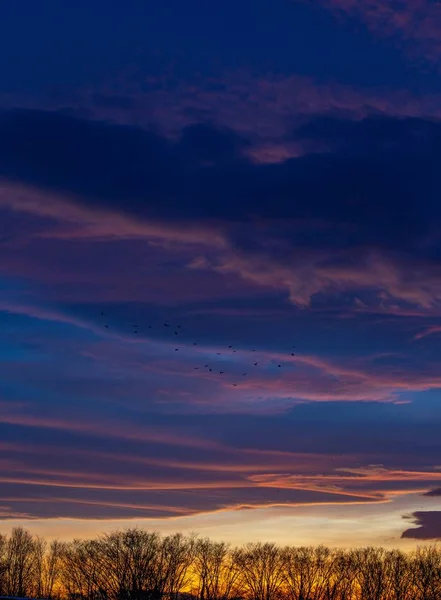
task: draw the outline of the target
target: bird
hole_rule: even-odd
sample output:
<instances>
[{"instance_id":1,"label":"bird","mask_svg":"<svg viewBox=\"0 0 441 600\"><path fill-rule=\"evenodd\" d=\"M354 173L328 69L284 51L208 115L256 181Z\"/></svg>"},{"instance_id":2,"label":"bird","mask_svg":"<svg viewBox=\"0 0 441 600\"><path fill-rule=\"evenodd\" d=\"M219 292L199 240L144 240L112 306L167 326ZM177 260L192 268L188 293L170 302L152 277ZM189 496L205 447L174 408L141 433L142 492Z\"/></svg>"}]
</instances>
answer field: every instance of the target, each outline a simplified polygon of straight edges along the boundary
<instances>
[{"instance_id":1,"label":"bird","mask_svg":"<svg viewBox=\"0 0 441 600\"><path fill-rule=\"evenodd\" d=\"M233 353L236 353L236 350L234 350Z\"/></svg>"},{"instance_id":2,"label":"bird","mask_svg":"<svg viewBox=\"0 0 441 600\"><path fill-rule=\"evenodd\" d=\"M220 372L220 374L223 374L225 372Z\"/></svg>"},{"instance_id":3,"label":"bird","mask_svg":"<svg viewBox=\"0 0 441 600\"><path fill-rule=\"evenodd\" d=\"M279 367L281 367L280 363L278 366Z\"/></svg>"},{"instance_id":4,"label":"bird","mask_svg":"<svg viewBox=\"0 0 441 600\"><path fill-rule=\"evenodd\" d=\"M178 332L177 331L173 332L176 334L174 335L178 335Z\"/></svg>"},{"instance_id":5,"label":"bird","mask_svg":"<svg viewBox=\"0 0 441 600\"><path fill-rule=\"evenodd\" d=\"M108 328L108 325L105 325L105 328Z\"/></svg>"},{"instance_id":6,"label":"bird","mask_svg":"<svg viewBox=\"0 0 441 600\"><path fill-rule=\"evenodd\" d=\"M243 376L246 376L247 374L248 373L243 373L242 377Z\"/></svg>"},{"instance_id":7,"label":"bird","mask_svg":"<svg viewBox=\"0 0 441 600\"><path fill-rule=\"evenodd\" d=\"M255 352L255 349L253 349L252 352Z\"/></svg>"},{"instance_id":8,"label":"bird","mask_svg":"<svg viewBox=\"0 0 441 600\"><path fill-rule=\"evenodd\" d=\"M194 370L198 370L200 368L196 367L195 366Z\"/></svg>"},{"instance_id":9,"label":"bird","mask_svg":"<svg viewBox=\"0 0 441 600\"><path fill-rule=\"evenodd\" d=\"M177 328L181 328L181 325L178 325Z\"/></svg>"},{"instance_id":10,"label":"bird","mask_svg":"<svg viewBox=\"0 0 441 600\"><path fill-rule=\"evenodd\" d=\"M149 324L148 328L152 328L151 324L150 326Z\"/></svg>"},{"instance_id":11,"label":"bird","mask_svg":"<svg viewBox=\"0 0 441 600\"><path fill-rule=\"evenodd\" d=\"M169 324L165 323L164 322L164 326L169 327Z\"/></svg>"},{"instance_id":12,"label":"bird","mask_svg":"<svg viewBox=\"0 0 441 600\"><path fill-rule=\"evenodd\" d=\"M204 365L205 369L206 368L210 365L206 364L208 365Z\"/></svg>"},{"instance_id":13,"label":"bird","mask_svg":"<svg viewBox=\"0 0 441 600\"><path fill-rule=\"evenodd\" d=\"M198 344L194 343L192 344L195 346Z\"/></svg>"},{"instance_id":14,"label":"bird","mask_svg":"<svg viewBox=\"0 0 441 600\"><path fill-rule=\"evenodd\" d=\"M295 356L295 354L293 353L291 353L291 356Z\"/></svg>"},{"instance_id":15,"label":"bird","mask_svg":"<svg viewBox=\"0 0 441 600\"><path fill-rule=\"evenodd\" d=\"M258 364L258 362L254 363L254 366L257 366Z\"/></svg>"},{"instance_id":16,"label":"bird","mask_svg":"<svg viewBox=\"0 0 441 600\"><path fill-rule=\"evenodd\" d=\"M217 355L221 355L220 351L219 353L218 351Z\"/></svg>"},{"instance_id":17,"label":"bird","mask_svg":"<svg viewBox=\"0 0 441 600\"><path fill-rule=\"evenodd\" d=\"M210 367L209 371L212 372L212 369Z\"/></svg>"},{"instance_id":18,"label":"bird","mask_svg":"<svg viewBox=\"0 0 441 600\"><path fill-rule=\"evenodd\" d=\"M102 312L100 312L101 316L104 316L104 312L100 311Z\"/></svg>"},{"instance_id":19,"label":"bird","mask_svg":"<svg viewBox=\"0 0 441 600\"><path fill-rule=\"evenodd\" d=\"M180 349L176 348L175 351L178 351Z\"/></svg>"},{"instance_id":20,"label":"bird","mask_svg":"<svg viewBox=\"0 0 441 600\"><path fill-rule=\"evenodd\" d=\"M231 349L233 347L231 345L227 347Z\"/></svg>"},{"instance_id":21,"label":"bird","mask_svg":"<svg viewBox=\"0 0 441 600\"><path fill-rule=\"evenodd\" d=\"M235 383L231 384L235 387L237 387L237 384L233 384Z\"/></svg>"}]
</instances>

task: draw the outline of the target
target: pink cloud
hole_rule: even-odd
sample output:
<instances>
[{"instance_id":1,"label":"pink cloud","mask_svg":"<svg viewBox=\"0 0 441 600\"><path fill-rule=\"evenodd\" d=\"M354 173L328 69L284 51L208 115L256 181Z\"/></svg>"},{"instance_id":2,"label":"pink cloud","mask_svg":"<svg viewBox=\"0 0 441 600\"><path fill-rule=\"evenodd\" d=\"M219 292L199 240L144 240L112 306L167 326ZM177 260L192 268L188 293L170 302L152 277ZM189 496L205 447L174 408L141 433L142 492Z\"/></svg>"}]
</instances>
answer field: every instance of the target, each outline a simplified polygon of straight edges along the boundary
<instances>
[{"instance_id":1,"label":"pink cloud","mask_svg":"<svg viewBox=\"0 0 441 600\"><path fill-rule=\"evenodd\" d=\"M374 34L383 37L389 37L398 36L403 41L411 44L411 51L415 54L435 63L439 63L441 56L441 10L439 2L430 0L320 0L320 4L339 14L346 14L360 18Z\"/></svg>"},{"instance_id":2,"label":"pink cloud","mask_svg":"<svg viewBox=\"0 0 441 600\"><path fill-rule=\"evenodd\" d=\"M379 465L356 466L364 457L346 455L344 459L317 454L272 452L227 448L209 460L201 453L194 456L191 463L179 459L174 452L172 459L158 460L153 457L60 447L55 457L49 448L39 448L37 461L30 446L15 444L14 448L9 444L5 451L14 451L14 460L2 460L3 501L30 517L35 516L35 511L53 510L61 503L71 505L72 514L84 515L84 505L113 509L125 508L135 515L140 511L157 511L169 516L228 510L245 506L251 508L272 505L350 504L356 502L387 502L399 495L423 493L439 482L441 474L435 470L389 469ZM27 486L28 492L25 497L13 493L17 486ZM351 466L339 467L342 460ZM47 509L42 508L42 504L48 505Z\"/></svg>"},{"instance_id":3,"label":"pink cloud","mask_svg":"<svg viewBox=\"0 0 441 600\"><path fill-rule=\"evenodd\" d=\"M11 211L35 222L34 231L23 238L18 227L13 241L14 251L1 253L0 268L5 274L22 277L52 286L53 299L88 301L91 296L97 301L146 300L174 304L178 288L180 301L276 293L286 293L293 304L299 307L308 307L316 294L332 295L350 293L356 297L352 312L374 311L397 314L426 316L439 314L441 301L441 282L436 266L423 262L412 264L374 249L364 249L355 267L351 250L334 252L324 249L304 249L293 252L288 248L283 260L266 254L240 251L229 239L229 223L195 221L189 225L157 220L136 220L105 209L92 209L81 206L73 199L41 193L29 188L4 183L0 191L0 210ZM272 246L260 224L248 223L248 233L265 248ZM68 268L57 259L61 251L65 257L76 256ZM39 219L50 219L50 227L46 221L38 228ZM169 268L172 260L177 266L175 270ZM371 300L360 299L367 292Z\"/></svg>"},{"instance_id":4,"label":"pink cloud","mask_svg":"<svg viewBox=\"0 0 441 600\"><path fill-rule=\"evenodd\" d=\"M81 102L96 118L106 118L117 122L156 127L165 134L175 136L186 126L200 121L201 116L221 127L228 127L256 141L256 160L262 161L266 152L269 162L281 160L310 151L309 142L281 144L279 140L291 132L293 120L300 117L339 113L354 119L361 119L372 113L380 113L392 116L441 118L440 97L436 95L422 97L414 95L406 90L359 88L335 82L317 83L311 78L295 74L287 76L270 73L258 76L245 70L227 72L217 78L196 80L191 84L177 80L164 82L158 80L150 81L147 90L141 90L140 82L123 80L115 86L102 91L104 95L119 94L131 98L131 110L127 111L116 108L94 104L96 90L86 91L81 98ZM364 4L353 2L353 6Z\"/></svg>"},{"instance_id":5,"label":"pink cloud","mask_svg":"<svg viewBox=\"0 0 441 600\"><path fill-rule=\"evenodd\" d=\"M350 504L356 502L387 502L397 495L423 493L440 482L441 473L429 469L413 470L366 464L366 457L347 454L344 458L320 454L241 449L226 446L219 449L210 457L200 452L189 458L177 456L175 451L167 458L155 458L150 451L147 455L106 451L96 451L83 447L59 447L55 457L50 446L37 446L24 443L6 443L1 446L3 452L14 452L13 456L2 457L0 461L4 503L29 517L35 516L35 511L53 511L60 503L69 504L72 508L60 509L84 516L84 505L113 509L126 509L136 516L139 511L159 511L164 517L232 509L244 506L251 508L272 505ZM25 486L28 491L24 497L17 494L17 486ZM342 460L347 466L341 468Z\"/></svg>"},{"instance_id":6,"label":"pink cloud","mask_svg":"<svg viewBox=\"0 0 441 600\"><path fill-rule=\"evenodd\" d=\"M357 120L373 114L381 114L393 117L416 117L441 119L441 96L437 94L418 96L406 89L362 88L331 81L317 83L313 78L296 74L287 76L275 73L257 74L241 68L235 71L231 70L210 78L198 76L191 83L172 76L168 79L135 80L123 75L116 81L101 89L85 89L70 100L70 108L77 108L88 118L153 129L172 139L178 138L184 127L205 121L213 123L220 128L229 128L251 140L252 145L243 152L256 163L276 163L312 152L325 152L327 147L312 140L296 140L292 134L295 123L303 122L305 118L336 114ZM432 26L435 33L439 11L437 3L426 0L411 0L407 9L394 11L395 0L373 0L357 2L353 0L323 0L323 4L332 10L356 14L367 21L376 30L381 30L381 25L417 38L421 41ZM34 104L28 99L2 97L0 105L9 106L60 108L51 101L40 100ZM98 98L115 95L130 99L130 111L106 102L100 102ZM425 12L428 16L424 25L414 18L415 13L420 16ZM438 35L427 39L439 49Z\"/></svg>"},{"instance_id":7,"label":"pink cloud","mask_svg":"<svg viewBox=\"0 0 441 600\"><path fill-rule=\"evenodd\" d=\"M414 337L415 340L421 339L434 334L441 333L441 326L439 326L435 325L427 328L416 334Z\"/></svg>"},{"instance_id":8,"label":"pink cloud","mask_svg":"<svg viewBox=\"0 0 441 600\"><path fill-rule=\"evenodd\" d=\"M125 422L121 419L115 420L110 420L103 418L98 421L97 419L89 420L74 415L56 416L46 416L32 415L29 410L25 415L22 410L17 410L22 405L14 403L0 404L0 423L6 423L12 425L73 432L99 437L123 439L176 446L186 446L198 448L219 448L219 444L211 440L183 434L178 430L172 430L159 427L139 426L131 422Z\"/></svg>"},{"instance_id":9,"label":"pink cloud","mask_svg":"<svg viewBox=\"0 0 441 600\"><path fill-rule=\"evenodd\" d=\"M420 313L435 311L441 301L441 283L437 267L422 263L418 268L402 263L377 251L367 250L355 267L350 259L351 251L346 254L340 251L333 257L339 260L339 266L334 265L329 251L311 250L295 255L292 260L281 263L270 257L254 256L236 251L219 253L217 260L203 262L199 264L189 264L190 268L216 271L225 275L232 274L237 275L254 285L287 292L292 303L301 307L308 307L313 296L319 293L376 291L376 307L385 311L400 313L400 302L412 305L420 309ZM362 304L357 307L364 311L370 307Z\"/></svg>"}]
</instances>

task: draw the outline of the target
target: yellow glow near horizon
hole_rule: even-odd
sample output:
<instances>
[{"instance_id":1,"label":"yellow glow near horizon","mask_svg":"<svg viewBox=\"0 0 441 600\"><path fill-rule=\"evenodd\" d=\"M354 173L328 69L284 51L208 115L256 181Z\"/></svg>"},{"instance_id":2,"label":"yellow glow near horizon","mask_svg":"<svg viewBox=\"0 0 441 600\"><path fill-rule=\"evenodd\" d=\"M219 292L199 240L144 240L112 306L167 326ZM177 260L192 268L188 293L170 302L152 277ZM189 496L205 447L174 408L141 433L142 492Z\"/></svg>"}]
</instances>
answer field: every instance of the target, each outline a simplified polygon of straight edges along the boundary
<instances>
[{"instance_id":1,"label":"yellow glow near horizon","mask_svg":"<svg viewBox=\"0 0 441 600\"><path fill-rule=\"evenodd\" d=\"M263 508L230 510L164 519L129 519L89 520L60 518L56 519L11 519L0 521L0 532L9 532L13 526L21 525L34 533L50 539L56 538L66 540L74 538L91 537L113 530L136 526L166 534L177 532L188 533L193 532L237 545L252 541L270 541L282 545L317 545L322 544L333 547L348 547L372 545L410 549L424 542L420 540L401 539L402 532L414 525L403 517L421 509L421 495L395 495L389 502L329 505L273 506ZM424 510L441 510L441 498L427 496L424 501Z\"/></svg>"}]
</instances>

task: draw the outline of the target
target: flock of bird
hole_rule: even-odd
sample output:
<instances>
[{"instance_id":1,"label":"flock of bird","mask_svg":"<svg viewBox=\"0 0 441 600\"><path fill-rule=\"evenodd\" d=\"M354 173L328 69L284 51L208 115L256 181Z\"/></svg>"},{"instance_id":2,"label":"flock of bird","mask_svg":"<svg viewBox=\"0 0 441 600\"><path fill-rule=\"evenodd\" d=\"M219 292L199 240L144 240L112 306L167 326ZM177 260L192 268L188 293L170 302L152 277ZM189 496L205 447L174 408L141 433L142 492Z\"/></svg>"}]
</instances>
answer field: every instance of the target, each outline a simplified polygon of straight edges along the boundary
<instances>
[{"instance_id":1,"label":"flock of bird","mask_svg":"<svg viewBox=\"0 0 441 600\"><path fill-rule=\"evenodd\" d=\"M177 325L172 327L170 323L163 322L162 327L167 328L174 333L174 336L179 336L181 325ZM206 369L208 373L209 372L213 372L213 365L207 364L203 366L197 366L193 367L193 370L202 370ZM137 324L133 324L132 330L132 334L137 335L139 334L139 327ZM229 344L228 349L230 351L230 355L234 354L238 351L232 347L234 346ZM219 374L222 375L227 374L227 371L219 371ZM101 317L106 317L106 315L102 310L100 313ZM256 367L260 364L257 361L251 366ZM242 373L242 377L246 377L248 375L248 371L244 373ZM105 323L104 327L109 330L109 324ZM232 383L232 387L237 387L238 383ZM218 356L222 356L222 352L217 352L216 355ZM290 353L291 357L295 356L295 353L291 351ZM178 347L173 350L177 352L181 349ZM197 347L197 342L193 342L192 345ZM153 325L148 325L148 329L152 329ZM282 364L278 364L277 367L282 368ZM252 348L251 352L256 352L256 350ZM293 345L292 348L296 348Z\"/></svg>"}]
</instances>

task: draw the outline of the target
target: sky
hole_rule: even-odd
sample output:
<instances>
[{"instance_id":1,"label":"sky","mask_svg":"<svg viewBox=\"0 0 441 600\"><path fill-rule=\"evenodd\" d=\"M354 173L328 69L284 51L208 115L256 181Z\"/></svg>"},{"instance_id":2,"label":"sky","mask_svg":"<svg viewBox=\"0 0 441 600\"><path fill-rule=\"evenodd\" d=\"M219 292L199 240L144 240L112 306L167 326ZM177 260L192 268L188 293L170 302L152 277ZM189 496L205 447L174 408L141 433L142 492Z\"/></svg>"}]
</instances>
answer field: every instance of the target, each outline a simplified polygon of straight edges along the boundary
<instances>
[{"instance_id":1,"label":"sky","mask_svg":"<svg viewBox=\"0 0 441 600\"><path fill-rule=\"evenodd\" d=\"M441 168L441 3L434 0L199 0L103 1L14 0L0 5L0 533L18 524L49 538L71 539L134 525L163 532L195 532L236 544L260 540L283 544L374 545L407 548L441 539Z\"/></svg>"}]
</instances>

